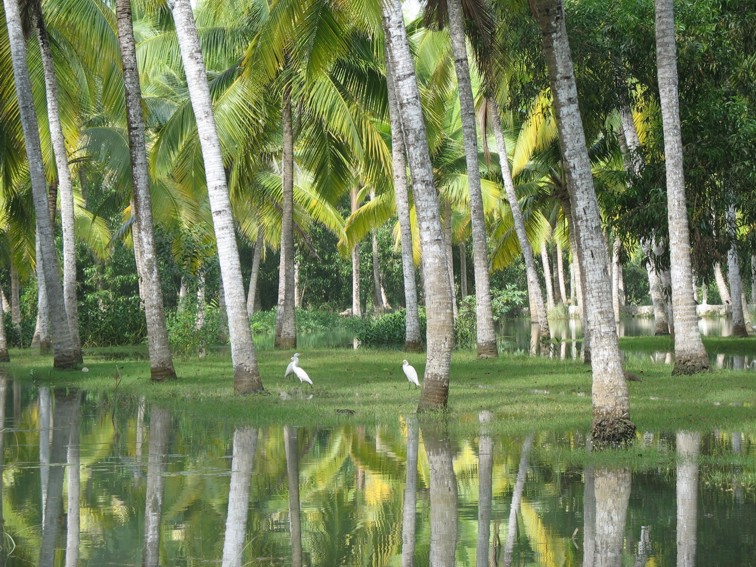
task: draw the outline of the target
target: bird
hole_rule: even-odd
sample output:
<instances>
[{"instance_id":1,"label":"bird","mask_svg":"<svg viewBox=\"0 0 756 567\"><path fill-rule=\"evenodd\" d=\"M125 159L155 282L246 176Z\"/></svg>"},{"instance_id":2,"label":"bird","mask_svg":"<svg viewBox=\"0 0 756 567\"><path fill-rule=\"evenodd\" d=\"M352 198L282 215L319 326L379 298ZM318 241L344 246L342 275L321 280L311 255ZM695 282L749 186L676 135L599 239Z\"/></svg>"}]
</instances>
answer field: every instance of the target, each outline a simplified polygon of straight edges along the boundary
<instances>
[{"instance_id":1,"label":"bird","mask_svg":"<svg viewBox=\"0 0 756 567\"><path fill-rule=\"evenodd\" d=\"M284 377L285 378L294 372L294 366L299 363L298 362L299 358L299 353L295 353L291 358L291 362L288 365L285 372Z\"/></svg>"},{"instance_id":2,"label":"bird","mask_svg":"<svg viewBox=\"0 0 756 567\"><path fill-rule=\"evenodd\" d=\"M402 364L404 373L407 378L409 384L413 384L417 387L420 386L417 373L415 369L409 364L407 360L403 360Z\"/></svg>"},{"instance_id":3,"label":"bird","mask_svg":"<svg viewBox=\"0 0 756 567\"><path fill-rule=\"evenodd\" d=\"M292 369L293 371L299 379L301 384L305 382L312 386L314 384L309 377L305 370L304 370L298 366L298 358L292 357Z\"/></svg>"}]
</instances>

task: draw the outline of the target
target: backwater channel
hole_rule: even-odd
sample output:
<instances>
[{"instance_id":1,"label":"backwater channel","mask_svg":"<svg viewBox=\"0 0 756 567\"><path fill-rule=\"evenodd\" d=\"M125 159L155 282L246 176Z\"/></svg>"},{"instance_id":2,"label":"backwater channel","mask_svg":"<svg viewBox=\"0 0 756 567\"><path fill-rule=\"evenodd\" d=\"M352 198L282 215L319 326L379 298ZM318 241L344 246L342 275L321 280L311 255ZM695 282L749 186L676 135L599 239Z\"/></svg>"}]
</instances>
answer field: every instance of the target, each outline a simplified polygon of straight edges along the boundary
<instances>
[{"instance_id":1,"label":"backwater channel","mask_svg":"<svg viewBox=\"0 0 756 567\"><path fill-rule=\"evenodd\" d=\"M535 433L522 437L491 435L483 415L479 432L471 437L450 437L440 425L430 430L403 416L391 424L370 426L343 425L329 430L292 427L236 428L223 421L200 421L131 399L31 386L0 375L2 536L2 566L299 566L603 565L753 565L756 554L756 434L736 431L645 432L632 451L653 456L645 467L583 466L570 457L587 446L584 432Z\"/></svg>"}]
</instances>

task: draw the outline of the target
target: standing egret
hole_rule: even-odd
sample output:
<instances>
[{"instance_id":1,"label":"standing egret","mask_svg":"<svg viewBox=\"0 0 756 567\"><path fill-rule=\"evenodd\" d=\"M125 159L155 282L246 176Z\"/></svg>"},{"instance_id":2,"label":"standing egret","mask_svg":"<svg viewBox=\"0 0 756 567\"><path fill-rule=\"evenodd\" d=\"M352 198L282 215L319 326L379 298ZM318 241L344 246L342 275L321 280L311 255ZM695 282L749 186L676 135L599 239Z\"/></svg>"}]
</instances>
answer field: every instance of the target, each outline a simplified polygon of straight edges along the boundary
<instances>
[{"instance_id":1,"label":"standing egret","mask_svg":"<svg viewBox=\"0 0 756 567\"><path fill-rule=\"evenodd\" d=\"M307 373L303 369L298 366L298 358L295 359L293 358L291 363L293 371L299 379L301 384L305 382L312 386L313 384Z\"/></svg>"},{"instance_id":2,"label":"standing egret","mask_svg":"<svg viewBox=\"0 0 756 567\"><path fill-rule=\"evenodd\" d=\"M295 353L291 358L291 362L288 365L285 372L284 377L285 379L290 373L291 375L294 371L294 367L298 364L299 357L299 353Z\"/></svg>"},{"instance_id":3,"label":"standing egret","mask_svg":"<svg viewBox=\"0 0 756 567\"><path fill-rule=\"evenodd\" d=\"M409 384L413 384L417 387L420 386L417 373L415 369L409 364L407 360L403 360L402 364L404 373L407 378Z\"/></svg>"}]
</instances>

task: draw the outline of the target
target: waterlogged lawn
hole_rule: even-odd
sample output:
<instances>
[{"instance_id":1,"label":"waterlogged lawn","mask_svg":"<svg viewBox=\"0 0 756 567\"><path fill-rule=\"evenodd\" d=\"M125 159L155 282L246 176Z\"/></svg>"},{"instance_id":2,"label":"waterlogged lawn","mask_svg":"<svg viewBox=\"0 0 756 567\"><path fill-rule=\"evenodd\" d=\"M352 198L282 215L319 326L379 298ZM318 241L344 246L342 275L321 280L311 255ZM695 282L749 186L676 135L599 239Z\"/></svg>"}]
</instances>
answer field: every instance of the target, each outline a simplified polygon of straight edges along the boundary
<instances>
[{"instance_id":1,"label":"waterlogged lawn","mask_svg":"<svg viewBox=\"0 0 756 567\"><path fill-rule=\"evenodd\" d=\"M58 387L67 386L111 396L145 396L147 400L196 419L226 420L234 424L272 425L281 424L328 427L349 421L356 424L396 423L397 416L414 413L420 391L409 386L402 372L402 359L408 359L422 377L425 361L424 354L411 354L398 350L300 349L300 365L311 376L315 387L300 386L295 377L282 378L292 352L258 351L259 369L268 395L233 396L231 359L227 352L214 353L203 359L178 358L174 361L180 379L159 385L149 381L149 364L143 347L89 350L85 352L85 371L53 371L51 358L29 350L11 350L11 363L5 367L10 378ZM579 362L538 357L504 355L498 359L478 360L472 352L456 351L453 356L448 415L451 429L470 432L479 430L478 412L489 409L494 415L492 431L519 435L531 431L587 431L591 420L591 375L589 367ZM717 370L696 376L672 377L670 365L636 361L626 368L641 377L642 382L630 382L631 416L640 431L715 430L756 431L756 371ZM643 337L622 340L622 348L640 348L664 350L671 344L668 338ZM756 338L714 340L726 343L738 342L738 351L756 352Z\"/></svg>"}]
</instances>

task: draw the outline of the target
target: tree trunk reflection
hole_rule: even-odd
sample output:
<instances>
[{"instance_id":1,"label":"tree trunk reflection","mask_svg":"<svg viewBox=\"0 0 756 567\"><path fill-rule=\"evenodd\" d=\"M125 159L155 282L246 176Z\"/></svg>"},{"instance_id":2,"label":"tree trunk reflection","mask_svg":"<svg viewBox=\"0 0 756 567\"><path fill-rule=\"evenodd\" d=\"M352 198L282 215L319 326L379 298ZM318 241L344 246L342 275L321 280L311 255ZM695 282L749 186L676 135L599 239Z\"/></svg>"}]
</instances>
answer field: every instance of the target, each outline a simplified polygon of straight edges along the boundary
<instances>
[{"instance_id":1,"label":"tree trunk reflection","mask_svg":"<svg viewBox=\"0 0 756 567\"><path fill-rule=\"evenodd\" d=\"M455 556L457 533L457 490L456 479L453 467L453 459L450 440L447 431L432 427L423 429L423 436L429 464L430 474L429 490L430 496L430 564L434 567L453 567L455 562Z\"/></svg>"},{"instance_id":2,"label":"tree trunk reflection","mask_svg":"<svg viewBox=\"0 0 756 567\"><path fill-rule=\"evenodd\" d=\"M677 504L677 567L691 567L695 565L696 545L698 472L698 459L701 441L701 433L681 431L677 433L676 439L677 455L678 460L676 492Z\"/></svg>"},{"instance_id":3,"label":"tree trunk reflection","mask_svg":"<svg viewBox=\"0 0 756 567\"><path fill-rule=\"evenodd\" d=\"M299 477L299 472L298 437L296 428L288 426L284 426L284 439L287 468L289 495L289 514L292 554L292 567L301 567L303 554L302 545L300 510Z\"/></svg>"},{"instance_id":4,"label":"tree trunk reflection","mask_svg":"<svg viewBox=\"0 0 756 567\"><path fill-rule=\"evenodd\" d=\"M160 564L159 557L160 529L162 511L165 464L165 458L167 451L171 417L167 410L157 407L152 409L150 422L146 490L143 562L143 567L156 567Z\"/></svg>"},{"instance_id":5,"label":"tree trunk reflection","mask_svg":"<svg viewBox=\"0 0 756 567\"><path fill-rule=\"evenodd\" d=\"M251 428L241 428L235 430L233 440L233 451L227 515L222 562L222 567L241 567L247 524L250 482L253 469L258 433L257 429Z\"/></svg>"},{"instance_id":6,"label":"tree trunk reflection","mask_svg":"<svg viewBox=\"0 0 756 567\"><path fill-rule=\"evenodd\" d=\"M627 511L631 486L631 474L629 469L612 470L601 468L594 470L593 477L595 496L595 553L593 565L597 567L622 567L622 551Z\"/></svg>"},{"instance_id":7,"label":"tree trunk reflection","mask_svg":"<svg viewBox=\"0 0 756 567\"><path fill-rule=\"evenodd\" d=\"M402 522L402 567L412 567L414 563L415 533L417 480L417 470L419 435L417 420L411 416L406 423L408 428L407 439L406 475Z\"/></svg>"},{"instance_id":8,"label":"tree trunk reflection","mask_svg":"<svg viewBox=\"0 0 756 567\"><path fill-rule=\"evenodd\" d=\"M514 544L517 527L517 516L527 475L528 463L528 456L531 449L535 434L531 432L523 443L517 477L513 492L508 523L507 536L504 551L504 565L508 567L512 564L512 560Z\"/></svg>"}]
</instances>

